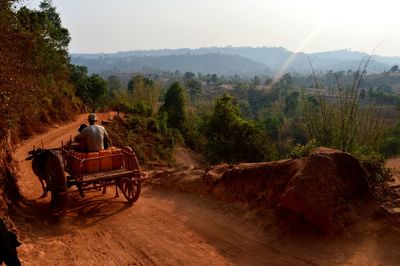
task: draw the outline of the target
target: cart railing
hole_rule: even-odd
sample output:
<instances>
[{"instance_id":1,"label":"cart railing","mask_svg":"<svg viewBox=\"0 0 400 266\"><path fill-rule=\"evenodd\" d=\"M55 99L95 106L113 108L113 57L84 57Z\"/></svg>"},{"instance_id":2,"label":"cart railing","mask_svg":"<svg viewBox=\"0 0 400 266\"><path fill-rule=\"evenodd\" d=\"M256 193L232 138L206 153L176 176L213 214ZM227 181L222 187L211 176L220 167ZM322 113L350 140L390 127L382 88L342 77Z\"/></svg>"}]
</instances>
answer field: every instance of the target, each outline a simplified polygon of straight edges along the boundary
<instances>
[{"instance_id":1,"label":"cart railing","mask_svg":"<svg viewBox=\"0 0 400 266\"><path fill-rule=\"evenodd\" d=\"M140 178L140 169L139 164L137 158L135 154L130 148L126 147L119 149L114 148L109 150L110 153L101 155L95 156L91 152L91 157L86 157L88 153L81 153L67 147L61 147L64 169L73 177L78 180L83 180L85 175L92 175L101 172L105 174L111 170L124 170L128 172L135 172L136 178ZM104 162L108 167L103 167Z\"/></svg>"}]
</instances>

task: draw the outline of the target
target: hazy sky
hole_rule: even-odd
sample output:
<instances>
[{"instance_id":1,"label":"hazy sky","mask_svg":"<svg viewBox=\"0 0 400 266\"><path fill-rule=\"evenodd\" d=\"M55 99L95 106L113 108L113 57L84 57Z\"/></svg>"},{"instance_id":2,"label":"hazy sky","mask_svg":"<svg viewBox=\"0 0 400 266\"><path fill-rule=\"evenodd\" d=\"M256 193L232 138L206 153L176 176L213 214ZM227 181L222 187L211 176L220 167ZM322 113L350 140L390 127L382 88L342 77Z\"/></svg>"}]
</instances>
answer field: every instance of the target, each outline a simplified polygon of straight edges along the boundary
<instances>
[{"instance_id":1,"label":"hazy sky","mask_svg":"<svg viewBox=\"0 0 400 266\"><path fill-rule=\"evenodd\" d=\"M281 46L293 51L311 52L342 49L351 49L369 53L378 46L376 53L382 55L400 55L400 2L394 0L364 1L352 0L206 0L52 0L63 20L63 25L69 29L72 39L70 46L70 52L111 52L142 49L181 48L194 48L212 46ZM40 0L24 0L29 2L30 7L37 7Z\"/></svg>"}]
</instances>

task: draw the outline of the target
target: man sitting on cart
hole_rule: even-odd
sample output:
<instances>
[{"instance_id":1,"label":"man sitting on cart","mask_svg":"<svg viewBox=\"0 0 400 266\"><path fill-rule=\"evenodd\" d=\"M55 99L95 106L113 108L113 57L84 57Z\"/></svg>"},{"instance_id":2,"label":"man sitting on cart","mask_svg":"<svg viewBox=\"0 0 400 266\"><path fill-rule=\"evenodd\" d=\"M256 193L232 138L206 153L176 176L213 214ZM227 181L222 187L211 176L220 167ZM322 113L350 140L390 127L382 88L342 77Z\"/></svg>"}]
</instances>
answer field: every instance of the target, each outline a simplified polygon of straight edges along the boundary
<instances>
[{"instance_id":1,"label":"man sitting on cart","mask_svg":"<svg viewBox=\"0 0 400 266\"><path fill-rule=\"evenodd\" d=\"M89 126L83 128L79 134L74 139L78 144L79 149L84 152L96 152L102 150L109 147L109 138L108 134L106 130L103 126L95 124L97 117L95 113L90 113L88 116L88 120Z\"/></svg>"}]
</instances>

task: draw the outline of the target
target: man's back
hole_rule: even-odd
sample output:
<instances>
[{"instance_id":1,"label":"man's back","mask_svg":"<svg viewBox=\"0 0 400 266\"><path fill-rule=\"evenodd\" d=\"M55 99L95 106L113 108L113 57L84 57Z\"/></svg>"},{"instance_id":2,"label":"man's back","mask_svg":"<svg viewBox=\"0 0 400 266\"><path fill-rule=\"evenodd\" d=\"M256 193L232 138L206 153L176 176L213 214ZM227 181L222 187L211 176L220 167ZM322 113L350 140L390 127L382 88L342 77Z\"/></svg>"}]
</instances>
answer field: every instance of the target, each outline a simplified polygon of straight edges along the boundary
<instances>
[{"instance_id":1,"label":"man's back","mask_svg":"<svg viewBox=\"0 0 400 266\"><path fill-rule=\"evenodd\" d=\"M108 140L108 136L107 132L103 126L97 125L90 125L82 130L80 134L78 135L79 141L85 143L85 150L88 152L94 152L99 151L104 149L104 139L107 138Z\"/></svg>"}]
</instances>

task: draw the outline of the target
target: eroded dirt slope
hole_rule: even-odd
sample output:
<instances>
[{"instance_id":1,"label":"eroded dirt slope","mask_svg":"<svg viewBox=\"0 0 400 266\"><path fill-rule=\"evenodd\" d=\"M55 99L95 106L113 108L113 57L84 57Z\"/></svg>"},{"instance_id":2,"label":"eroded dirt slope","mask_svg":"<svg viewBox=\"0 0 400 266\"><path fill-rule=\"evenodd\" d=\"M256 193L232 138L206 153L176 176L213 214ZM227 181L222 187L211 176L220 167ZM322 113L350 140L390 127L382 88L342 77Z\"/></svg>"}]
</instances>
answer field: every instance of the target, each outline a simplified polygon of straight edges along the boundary
<instances>
[{"instance_id":1,"label":"eroded dirt slope","mask_svg":"<svg viewBox=\"0 0 400 266\"><path fill-rule=\"evenodd\" d=\"M371 221L362 224L348 235L337 237L327 237L316 234L282 231L278 225L274 225L264 231L257 226L257 221L269 217L257 217L239 206L225 204L191 195L146 186L138 202L129 207L123 198L114 198L115 190L110 188L104 196L99 192L87 193L85 198L81 198L75 193L70 193L70 203L66 218L60 221L55 221L46 213L48 199L36 200L41 194L40 184L31 172L29 162L23 162L27 152L34 145L39 145L42 138L46 147L59 146L61 139L68 140L70 135L75 135L77 127L87 118L84 114L76 122L56 128L21 145L15 152L15 158L20 162L19 183L23 196L33 201L16 210L15 219L20 231L20 239L24 244L18 249L23 265L396 265L400 264L398 232L390 226L383 226L377 222ZM184 165L177 167L182 175L197 171L198 164L192 161L194 156L186 156L184 150L178 150L177 162Z\"/></svg>"}]
</instances>

